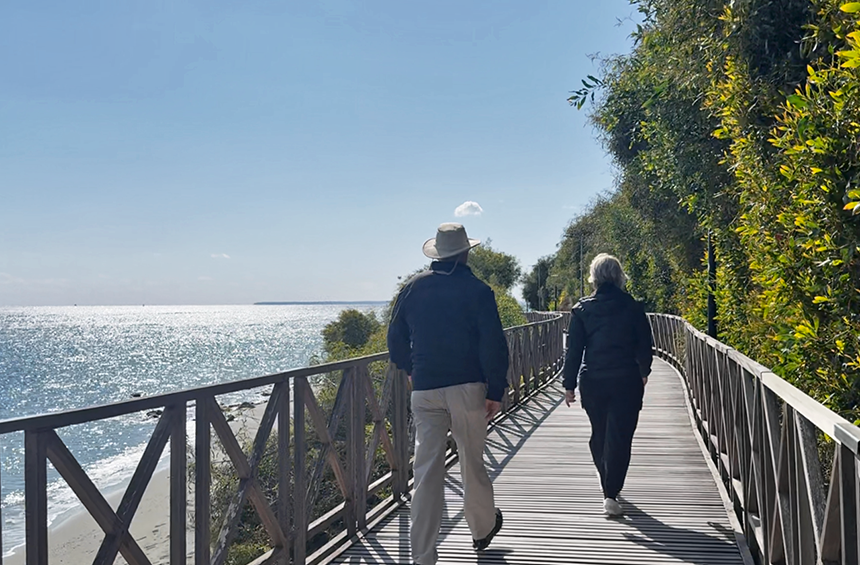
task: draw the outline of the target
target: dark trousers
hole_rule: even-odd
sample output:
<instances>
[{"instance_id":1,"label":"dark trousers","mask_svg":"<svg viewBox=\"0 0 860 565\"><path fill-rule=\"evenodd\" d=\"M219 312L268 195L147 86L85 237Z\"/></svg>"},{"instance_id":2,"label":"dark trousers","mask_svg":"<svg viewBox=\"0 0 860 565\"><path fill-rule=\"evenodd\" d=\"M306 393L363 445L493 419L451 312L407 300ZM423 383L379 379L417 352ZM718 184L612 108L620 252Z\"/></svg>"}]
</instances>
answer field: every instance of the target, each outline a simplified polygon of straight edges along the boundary
<instances>
[{"instance_id":1,"label":"dark trousers","mask_svg":"<svg viewBox=\"0 0 860 565\"><path fill-rule=\"evenodd\" d=\"M644 386L639 378L619 379L614 378L600 379L599 377L581 381L580 386L583 407L586 411L592 426L592 435L589 443L593 459L600 476L604 497L615 499L623 487L630 461L633 436L636 429L644 395Z\"/></svg>"}]
</instances>

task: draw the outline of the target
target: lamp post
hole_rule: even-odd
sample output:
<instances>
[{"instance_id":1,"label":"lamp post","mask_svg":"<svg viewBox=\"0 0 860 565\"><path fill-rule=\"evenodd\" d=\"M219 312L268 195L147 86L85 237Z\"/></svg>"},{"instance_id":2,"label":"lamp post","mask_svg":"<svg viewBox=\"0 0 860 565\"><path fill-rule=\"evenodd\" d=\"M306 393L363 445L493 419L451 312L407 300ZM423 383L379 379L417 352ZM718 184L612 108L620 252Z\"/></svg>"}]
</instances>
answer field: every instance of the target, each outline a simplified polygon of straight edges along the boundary
<instances>
[{"instance_id":1,"label":"lamp post","mask_svg":"<svg viewBox=\"0 0 860 565\"><path fill-rule=\"evenodd\" d=\"M713 243L712 233L709 229L707 244L708 268L708 290L707 313L708 326L707 330L709 336L715 339L717 338L717 327L716 320L717 312L715 299L716 277L716 267Z\"/></svg>"}]
</instances>

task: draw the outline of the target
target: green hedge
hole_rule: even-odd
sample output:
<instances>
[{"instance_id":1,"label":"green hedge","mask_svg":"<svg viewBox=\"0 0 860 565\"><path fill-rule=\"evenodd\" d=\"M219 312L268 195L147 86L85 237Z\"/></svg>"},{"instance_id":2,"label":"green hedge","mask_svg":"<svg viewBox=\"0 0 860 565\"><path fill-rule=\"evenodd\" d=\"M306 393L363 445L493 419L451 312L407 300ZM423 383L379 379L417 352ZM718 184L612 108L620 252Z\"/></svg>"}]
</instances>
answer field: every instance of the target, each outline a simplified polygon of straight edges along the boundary
<instances>
[{"instance_id":1,"label":"green hedge","mask_svg":"<svg viewBox=\"0 0 860 565\"><path fill-rule=\"evenodd\" d=\"M716 283L721 339L780 373L826 405L856 421L860 416L860 215L860 55L860 3L816 0L722 2L703 0L641 0L636 3L642 15L631 54L605 60L603 72L570 98L578 106L594 97L591 116L619 170L617 190L597 199L589 210L570 223L553 265L572 295L579 287L579 266L601 251L619 254L631 278L630 290L655 310L682 314L704 328L707 290L704 238L713 233L718 270Z\"/></svg>"}]
</instances>

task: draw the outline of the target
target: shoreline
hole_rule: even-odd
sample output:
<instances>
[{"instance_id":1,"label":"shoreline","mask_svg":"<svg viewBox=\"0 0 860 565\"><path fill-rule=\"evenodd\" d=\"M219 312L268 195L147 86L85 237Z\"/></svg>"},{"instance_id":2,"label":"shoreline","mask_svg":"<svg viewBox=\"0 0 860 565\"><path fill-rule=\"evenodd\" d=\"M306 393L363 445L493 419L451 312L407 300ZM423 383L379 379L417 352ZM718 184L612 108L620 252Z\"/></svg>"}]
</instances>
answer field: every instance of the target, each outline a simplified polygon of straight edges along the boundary
<instances>
[{"instance_id":1,"label":"shoreline","mask_svg":"<svg viewBox=\"0 0 860 565\"><path fill-rule=\"evenodd\" d=\"M160 465L153 474L129 528L132 535L153 565L169 564L169 534L170 478L169 465ZM48 528L48 561L54 565L76 565L92 562L105 534L81 503L77 506L61 514ZM267 403L267 399L250 406L244 403L225 406L225 413L236 416L229 424L242 446L255 434ZM193 484L189 480L187 493L188 503L186 515L187 531L186 541L188 557L194 557L194 524L192 519L194 506ZM25 546L21 545L12 549L11 553L3 558L4 565L25 565ZM108 494L102 493L112 509L116 510L123 496L128 482ZM213 443L212 461L217 461L219 457L217 438ZM118 554L115 564L125 565L126 561Z\"/></svg>"}]
</instances>

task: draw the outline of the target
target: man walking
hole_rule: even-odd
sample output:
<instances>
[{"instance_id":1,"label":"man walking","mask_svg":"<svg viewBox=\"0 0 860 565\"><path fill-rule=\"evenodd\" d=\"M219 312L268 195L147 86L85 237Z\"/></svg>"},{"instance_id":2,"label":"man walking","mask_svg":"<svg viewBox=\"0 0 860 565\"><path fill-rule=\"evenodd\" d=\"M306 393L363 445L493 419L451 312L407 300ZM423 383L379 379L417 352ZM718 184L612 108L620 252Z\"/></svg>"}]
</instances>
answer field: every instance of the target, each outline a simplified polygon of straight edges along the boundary
<instances>
[{"instance_id":1,"label":"man walking","mask_svg":"<svg viewBox=\"0 0 860 565\"><path fill-rule=\"evenodd\" d=\"M464 514L472 535L475 551L484 550L502 527L502 513L495 507L493 487L484 465L483 454L488 422L499 412L507 382L508 350L492 290L475 276L467 265L469 250L481 242L468 238L463 225L447 222L439 226L436 237L424 242L423 253L433 261L429 270L414 277L400 291L394 306L387 339L392 362L411 375L413 386L411 401L416 431L414 482L411 510L411 547L414 561L421 565L434 565L438 558L436 545L443 515L446 440L449 429L457 444L464 491Z\"/></svg>"}]
</instances>

